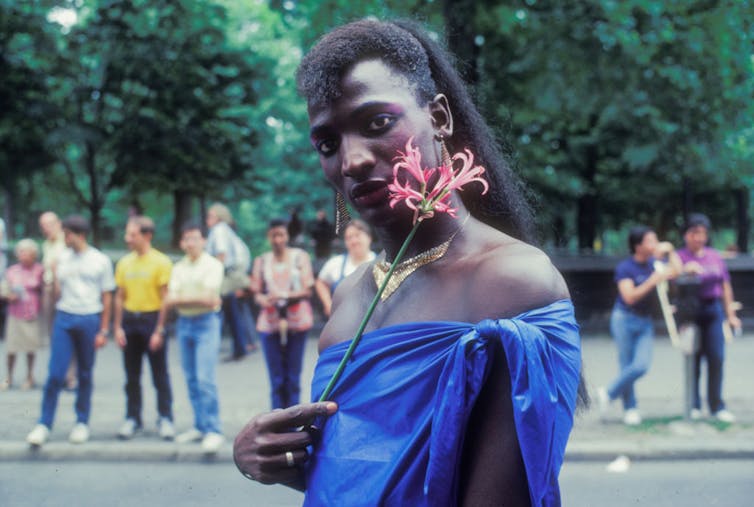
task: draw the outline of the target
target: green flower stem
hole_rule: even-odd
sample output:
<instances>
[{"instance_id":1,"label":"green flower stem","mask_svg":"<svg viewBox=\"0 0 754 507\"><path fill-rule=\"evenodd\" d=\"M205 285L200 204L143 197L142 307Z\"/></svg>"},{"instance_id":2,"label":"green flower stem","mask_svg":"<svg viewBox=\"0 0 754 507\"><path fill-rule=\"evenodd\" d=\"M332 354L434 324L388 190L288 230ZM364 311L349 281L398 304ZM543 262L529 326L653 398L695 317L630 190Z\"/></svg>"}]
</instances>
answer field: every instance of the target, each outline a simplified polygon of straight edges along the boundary
<instances>
[{"instance_id":1,"label":"green flower stem","mask_svg":"<svg viewBox=\"0 0 754 507\"><path fill-rule=\"evenodd\" d=\"M344 356L319 399L319 402L326 401L340 378L347 364L361 340L364 330L372 315L397 265L398 265L421 223L421 220L417 220L395 257L386 275L361 322L356 334L346 352Z\"/></svg>"}]
</instances>

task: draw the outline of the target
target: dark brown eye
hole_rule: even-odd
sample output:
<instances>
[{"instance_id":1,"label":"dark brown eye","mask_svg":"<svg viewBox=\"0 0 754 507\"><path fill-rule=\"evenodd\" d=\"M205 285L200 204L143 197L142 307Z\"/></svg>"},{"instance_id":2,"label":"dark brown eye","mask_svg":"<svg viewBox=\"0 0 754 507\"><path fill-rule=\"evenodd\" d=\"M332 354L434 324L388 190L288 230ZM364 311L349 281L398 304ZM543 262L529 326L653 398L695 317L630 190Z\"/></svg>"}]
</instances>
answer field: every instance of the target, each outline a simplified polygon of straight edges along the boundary
<instances>
[{"instance_id":1,"label":"dark brown eye","mask_svg":"<svg viewBox=\"0 0 754 507\"><path fill-rule=\"evenodd\" d=\"M338 143L333 139L324 139L316 142L316 148L318 152L322 155L326 157L332 155L336 151L338 147Z\"/></svg>"}]
</instances>

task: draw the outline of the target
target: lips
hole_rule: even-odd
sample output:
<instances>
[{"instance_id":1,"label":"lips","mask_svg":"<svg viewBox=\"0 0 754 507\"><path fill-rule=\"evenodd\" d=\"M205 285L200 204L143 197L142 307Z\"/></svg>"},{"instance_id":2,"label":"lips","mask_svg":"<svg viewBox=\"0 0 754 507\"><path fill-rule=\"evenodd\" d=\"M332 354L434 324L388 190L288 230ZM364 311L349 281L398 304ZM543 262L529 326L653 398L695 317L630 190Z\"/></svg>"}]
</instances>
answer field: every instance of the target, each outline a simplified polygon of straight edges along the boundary
<instances>
[{"instance_id":1,"label":"lips","mask_svg":"<svg viewBox=\"0 0 754 507\"><path fill-rule=\"evenodd\" d=\"M353 186L350 191L351 200L357 207L372 207L387 203L389 195L388 182L381 180L369 180Z\"/></svg>"}]
</instances>

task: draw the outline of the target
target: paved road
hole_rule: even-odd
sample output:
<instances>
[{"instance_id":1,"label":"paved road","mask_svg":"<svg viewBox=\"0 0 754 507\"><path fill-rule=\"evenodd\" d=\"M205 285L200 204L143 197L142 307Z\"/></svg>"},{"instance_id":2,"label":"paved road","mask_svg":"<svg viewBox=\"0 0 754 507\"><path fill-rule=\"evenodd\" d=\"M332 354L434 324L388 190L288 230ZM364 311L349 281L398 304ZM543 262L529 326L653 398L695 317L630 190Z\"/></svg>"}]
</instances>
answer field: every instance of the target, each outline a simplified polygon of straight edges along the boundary
<instances>
[{"instance_id":1,"label":"paved road","mask_svg":"<svg viewBox=\"0 0 754 507\"><path fill-rule=\"evenodd\" d=\"M0 463L0 498L4 507L57 507L61 505L75 505L79 507L145 507L171 505L186 507L203 507L211 505L229 507L296 507L301 505L304 495L281 486L263 486L244 479L229 463L208 464L188 463L179 464L157 463L137 467L132 464L102 463L23 463ZM743 507L751 505L751 496L754 490L750 480L754 475L754 460L701 461L643 462L633 463L625 474L608 473L601 463L567 463L560 475L563 506L592 507L632 507L638 505L657 507L708 507L712 506Z\"/></svg>"},{"instance_id":2,"label":"paved road","mask_svg":"<svg viewBox=\"0 0 754 507\"><path fill-rule=\"evenodd\" d=\"M683 393L682 358L666 339L657 339L652 370L636 385L639 404L647 422L638 428L626 428L620 422L621 410L617 404L612 408L607 424L601 423L596 409L579 414L567 449L567 459L609 461L619 454L648 458L754 458L754 392L751 388L754 372L754 335L748 334L728 346L725 370L725 395L730 409L739 416L739 422L731 426L705 422L689 424L679 420L683 410ZM60 459L115 461L204 461L197 445L179 445L157 439L153 423L156 419L154 390L145 366L143 379L145 432L130 443L118 441L115 434L122 421L125 407L124 382L121 353L112 343L98 353L94 376L95 385L91 423L92 441L84 446L74 446L65 440L74 422L72 393L62 393L51 443L40 453L30 454L23 440L39 415L41 390L0 392L0 461ZM229 442L217 457L217 461L231 461L231 439L254 414L268 410L269 404L267 375L262 354L256 353L239 362L223 363L218 366L218 381L222 419ZM585 337L583 343L584 371L590 388L608 383L616 372L615 350L611 340L604 337ZM177 430L186 430L192 425L192 416L175 341L169 341L169 364L174 392L174 408ZM309 397L309 384L317 356L315 339L310 339L307 344L302 381L302 400ZM42 350L35 374L41 381L45 377L47 350ZM224 340L222 356L228 355L229 340ZM0 342L0 357L4 357L4 342Z\"/></svg>"}]
</instances>

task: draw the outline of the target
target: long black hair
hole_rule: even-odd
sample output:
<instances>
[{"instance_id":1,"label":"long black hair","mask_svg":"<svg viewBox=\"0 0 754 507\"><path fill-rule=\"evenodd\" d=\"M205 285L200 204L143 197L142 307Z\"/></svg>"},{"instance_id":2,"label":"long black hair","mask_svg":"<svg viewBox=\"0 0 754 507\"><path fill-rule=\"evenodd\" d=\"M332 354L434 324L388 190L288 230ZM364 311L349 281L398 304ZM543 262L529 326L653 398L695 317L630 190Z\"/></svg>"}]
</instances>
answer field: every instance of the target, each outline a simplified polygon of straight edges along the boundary
<instances>
[{"instance_id":1,"label":"long black hair","mask_svg":"<svg viewBox=\"0 0 754 507\"><path fill-rule=\"evenodd\" d=\"M341 26L323 36L305 56L298 70L297 81L299 91L309 103L317 105L330 103L340 96L340 79L357 62L370 58L378 58L406 77L413 86L419 104L424 105L440 92L447 97L454 119L453 135L446 142L451 153L468 147L474 154L476 161L487 169L485 174L491 190L484 195L470 191L461 194L464 204L472 215L495 228L529 243L534 239L533 214L527 199L527 189L512 171L493 134L474 104L468 91L453 63L454 58L422 28L414 22L405 20L383 21L365 19Z\"/></svg>"}]
</instances>

